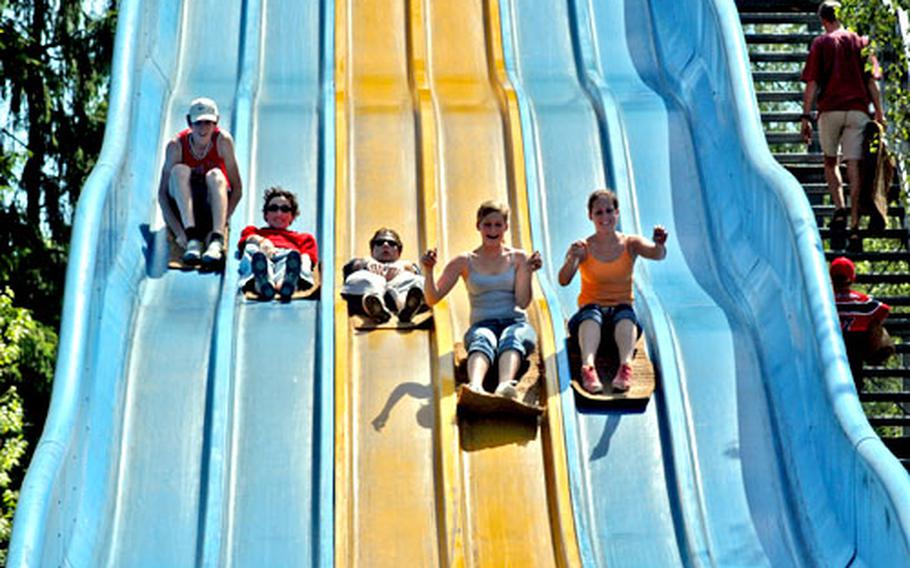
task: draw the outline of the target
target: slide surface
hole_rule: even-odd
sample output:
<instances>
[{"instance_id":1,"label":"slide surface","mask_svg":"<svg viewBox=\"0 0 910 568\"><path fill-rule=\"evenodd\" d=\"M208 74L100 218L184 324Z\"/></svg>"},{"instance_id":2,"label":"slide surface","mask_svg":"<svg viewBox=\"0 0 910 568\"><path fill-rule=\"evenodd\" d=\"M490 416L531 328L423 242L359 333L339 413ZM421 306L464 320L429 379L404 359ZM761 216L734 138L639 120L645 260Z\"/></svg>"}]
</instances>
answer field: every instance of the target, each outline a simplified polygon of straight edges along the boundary
<instances>
[{"instance_id":1,"label":"slide surface","mask_svg":"<svg viewBox=\"0 0 910 568\"><path fill-rule=\"evenodd\" d=\"M122 0L105 147L77 208L52 408L20 498L9 566L439 565L446 566L894 565L895 559L910 560L910 480L864 420L844 357L814 218L797 183L774 162L763 140L735 6L730 0L396 1ZM420 329L356 330L338 293L344 261L369 254L368 239L382 225L400 232L408 260L436 246L442 263L478 245L474 211L487 198L510 203L510 242L545 258L529 316L540 336L541 402L548 409L539 424L456 416L455 346L469 325L468 297L460 283ZM318 297L283 305L252 303L237 295L237 258L230 257L223 275L167 271L167 245L155 197L164 145L183 125L189 100L203 94L219 101L223 126L234 135L245 195L231 222L232 244L245 224L261 224L262 194L272 184L297 192L302 214L292 228L316 234L325 286ZM569 243L592 232L584 206L591 189L616 188L623 231L649 236L655 223L671 232L666 260L636 265L636 306L660 380L653 400L641 411L578 410L569 383L563 322L576 310L577 285L557 288L554 277Z\"/></svg>"},{"instance_id":2,"label":"slide surface","mask_svg":"<svg viewBox=\"0 0 910 568\"><path fill-rule=\"evenodd\" d=\"M329 41L333 13L320 3L236 1L150 2L127 0L120 3L109 118L103 152L79 202L72 246L53 406L23 488L8 565L141 566L331 564L332 527L317 520L331 514L331 413L331 393L332 321L331 304L311 300L282 305L251 304L237 294L237 260L230 249L224 274L167 270L168 246L157 203L158 180L166 142L186 125L186 110L194 97L209 96L219 103L222 127L232 133L245 192L231 223L232 245L245 224L263 225L261 196L268 186L279 184L297 193L302 213L291 229L314 232L322 248L332 249L334 152L331 97L332 45ZM322 269L333 270L330 257Z\"/></svg>"},{"instance_id":3,"label":"slide surface","mask_svg":"<svg viewBox=\"0 0 910 568\"><path fill-rule=\"evenodd\" d=\"M550 260L546 277L555 329L576 310L578 284L555 290L556 271L569 243L593 232L585 207L588 193L606 185L618 191L621 230L650 236L654 224L668 227L668 256L663 262L636 262L637 307L659 375L659 391L643 412L575 409L564 358L560 367L580 550L585 563L604 566L724 565L885 565L899 558L909 561L908 479L868 427L852 388L839 338L817 230L800 186L772 161L760 127L734 3L719 0L590 2L570 0L550 3L503 2L512 57L509 68L521 97L529 186L535 217L535 243Z\"/></svg>"}]
</instances>

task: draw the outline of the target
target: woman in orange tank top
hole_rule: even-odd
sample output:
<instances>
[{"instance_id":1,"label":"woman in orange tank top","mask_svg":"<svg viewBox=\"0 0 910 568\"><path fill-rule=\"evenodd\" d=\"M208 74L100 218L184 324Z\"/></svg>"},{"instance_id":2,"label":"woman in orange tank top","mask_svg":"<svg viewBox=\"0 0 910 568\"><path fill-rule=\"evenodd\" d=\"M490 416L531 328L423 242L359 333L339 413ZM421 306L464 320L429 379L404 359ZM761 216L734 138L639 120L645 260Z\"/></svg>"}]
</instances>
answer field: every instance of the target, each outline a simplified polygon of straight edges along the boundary
<instances>
[{"instance_id":1,"label":"woman in orange tank top","mask_svg":"<svg viewBox=\"0 0 910 568\"><path fill-rule=\"evenodd\" d=\"M588 215L595 228L595 233L585 239L573 242L567 251L565 261L559 272L559 284L569 286L577 270L581 273L581 292L578 299L579 311L569 320L570 335L578 338L582 360L581 373L582 385L588 392L599 393L604 389L595 369L595 357L601 342L602 331L612 329L620 364L612 383L614 391L624 391L630 389L632 374L630 363L640 326L633 310L633 265L638 256L659 261L666 256L665 244L668 234L660 224L654 227L652 240L636 235L626 235L616 230L619 213L618 199L611 190L597 190L590 195L588 201Z\"/></svg>"}]
</instances>

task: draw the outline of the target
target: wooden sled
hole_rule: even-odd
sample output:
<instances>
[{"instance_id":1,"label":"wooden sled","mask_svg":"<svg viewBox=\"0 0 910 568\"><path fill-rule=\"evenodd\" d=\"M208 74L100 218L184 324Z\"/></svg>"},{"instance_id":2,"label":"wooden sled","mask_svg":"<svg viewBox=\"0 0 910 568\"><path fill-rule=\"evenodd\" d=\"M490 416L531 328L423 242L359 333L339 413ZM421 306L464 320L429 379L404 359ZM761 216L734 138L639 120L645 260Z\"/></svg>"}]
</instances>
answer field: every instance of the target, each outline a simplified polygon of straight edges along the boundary
<instances>
[{"instance_id":1,"label":"wooden sled","mask_svg":"<svg viewBox=\"0 0 910 568\"><path fill-rule=\"evenodd\" d=\"M319 293L321 286L321 272L318 264L313 270L313 285L303 290L297 290L291 295L290 301L311 298L318 298ZM252 302L256 302L265 303L256 292L249 290L244 290L243 294L246 299ZM272 301L281 301L276 289L276 294Z\"/></svg>"},{"instance_id":2,"label":"wooden sled","mask_svg":"<svg viewBox=\"0 0 910 568\"><path fill-rule=\"evenodd\" d=\"M647 356L643 336L638 339L631 364L633 373L632 385L628 391L614 391L611 385L612 379L615 375L618 365L615 345L600 351L595 358L595 366L604 388L603 393L593 394L585 390L580 383L580 375L581 357L577 342L572 338L567 339L570 368L572 372L571 385L576 395L576 403L581 406L608 407L629 407L646 406L656 387L654 368Z\"/></svg>"},{"instance_id":3,"label":"wooden sled","mask_svg":"<svg viewBox=\"0 0 910 568\"><path fill-rule=\"evenodd\" d=\"M543 375L542 363L536 351L530 355L518 374L519 382L516 388L518 395L516 400L496 395L492 392L498 382L497 371L494 364L488 373L484 383L485 393L479 393L467 388L467 353L462 343L455 343L456 371L456 382L460 384L458 391L458 411L460 415L477 416L490 416L501 415L522 418L536 418L542 415L546 409L539 403L541 396L541 379Z\"/></svg>"}]
</instances>

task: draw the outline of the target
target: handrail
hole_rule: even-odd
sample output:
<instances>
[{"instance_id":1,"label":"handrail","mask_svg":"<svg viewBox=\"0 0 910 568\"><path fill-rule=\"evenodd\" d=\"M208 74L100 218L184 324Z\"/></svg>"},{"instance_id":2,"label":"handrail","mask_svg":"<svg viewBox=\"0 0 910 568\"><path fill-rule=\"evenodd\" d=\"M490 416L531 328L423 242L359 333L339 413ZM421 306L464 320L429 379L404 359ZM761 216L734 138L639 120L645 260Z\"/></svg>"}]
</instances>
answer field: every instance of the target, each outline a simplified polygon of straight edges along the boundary
<instances>
[{"instance_id":1,"label":"handrail","mask_svg":"<svg viewBox=\"0 0 910 568\"><path fill-rule=\"evenodd\" d=\"M121 0L111 73L110 101L103 143L99 158L82 191L75 213L64 297L61 331L52 395L46 424L22 487L20 500L16 512L7 566L27 566L40 564L41 541L46 532L47 515L51 504L51 492L73 433L78 406L82 371L88 346L92 307L96 300L96 267L102 221L108 196L126 157L126 148L132 112L134 70L138 56L140 0Z\"/></svg>"}]
</instances>

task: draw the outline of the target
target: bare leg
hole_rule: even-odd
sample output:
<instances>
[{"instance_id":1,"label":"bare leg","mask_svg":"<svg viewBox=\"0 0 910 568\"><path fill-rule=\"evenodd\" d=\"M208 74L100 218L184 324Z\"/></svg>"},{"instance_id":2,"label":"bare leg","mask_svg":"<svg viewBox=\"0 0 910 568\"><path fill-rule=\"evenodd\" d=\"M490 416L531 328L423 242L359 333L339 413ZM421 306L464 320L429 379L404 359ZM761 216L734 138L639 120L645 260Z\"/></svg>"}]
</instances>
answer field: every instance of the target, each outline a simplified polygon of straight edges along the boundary
<instances>
[{"instance_id":1,"label":"bare leg","mask_svg":"<svg viewBox=\"0 0 910 568\"><path fill-rule=\"evenodd\" d=\"M582 365L594 366L596 353L599 347L601 339L601 326L598 322L589 319L583 321L579 327L579 342L582 360Z\"/></svg>"},{"instance_id":2,"label":"bare leg","mask_svg":"<svg viewBox=\"0 0 910 568\"><path fill-rule=\"evenodd\" d=\"M857 160L850 160L846 162L848 183L850 191L851 203L851 229L857 229L859 226L859 197L861 186L860 162Z\"/></svg>"},{"instance_id":3,"label":"bare leg","mask_svg":"<svg viewBox=\"0 0 910 568\"><path fill-rule=\"evenodd\" d=\"M845 205L842 188L842 180L838 164L838 157L834 157L824 156L824 172L829 192L832 198L833 203L836 209L840 209L845 207Z\"/></svg>"},{"instance_id":4,"label":"bare leg","mask_svg":"<svg viewBox=\"0 0 910 568\"><path fill-rule=\"evenodd\" d=\"M622 319L615 325L614 336L616 342L619 360L619 364L627 364L631 361L636 339L637 331L636 327L632 321L627 319Z\"/></svg>"},{"instance_id":5,"label":"bare leg","mask_svg":"<svg viewBox=\"0 0 910 568\"><path fill-rule=\"evenodd\" d=\"M195 226L195 220L190 182L191 171L189 167L184 164L177 164L171 170L169 180L169 193L176 203L180 215L180 219L184 229Z\"/></svg>"},{"instance_id":6,"label":"bare leg","mask_svg":"<svg viewBox=\"0 0 910 568\"><path fill-rule=\"evenodd\" d=\"M228 191L228 183L225 177L221 171L217 169L213 169L206 173L206 182L208 190L209 201L212 214L212 231L224 235L227 221Z\"/></svg>"},{"instance_id":7,"label":"bare leg","mask_svg":"<svg viewBox=\"0 0 910 568\"><path fill-rule=\"evenodd\" d=\"M521 354L516 350L510 349L500 354L498 360L499 384L508 383L512 382L516 377L521 364L522 359Z\"/></svg>"},{"instance_id":8,"label":"bare leg","mask_svg":"<svg viewBox=\"0 0 910 568\"><path fill-rule=\"evenodd\" d=\"M474 352L469 355L467 363L467 371L469 383L471 388L479 392L483 392L483 381L490 366L490 362L486 356L479 352Z\"/></svg>"}]
</instances>

